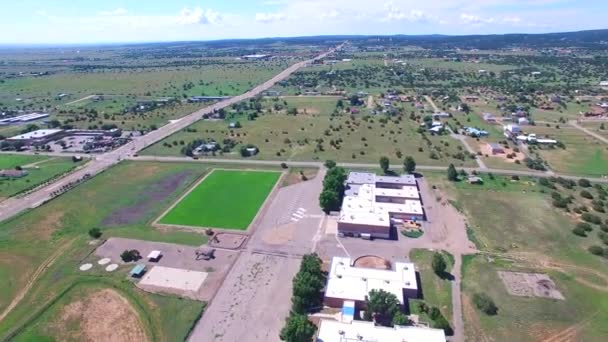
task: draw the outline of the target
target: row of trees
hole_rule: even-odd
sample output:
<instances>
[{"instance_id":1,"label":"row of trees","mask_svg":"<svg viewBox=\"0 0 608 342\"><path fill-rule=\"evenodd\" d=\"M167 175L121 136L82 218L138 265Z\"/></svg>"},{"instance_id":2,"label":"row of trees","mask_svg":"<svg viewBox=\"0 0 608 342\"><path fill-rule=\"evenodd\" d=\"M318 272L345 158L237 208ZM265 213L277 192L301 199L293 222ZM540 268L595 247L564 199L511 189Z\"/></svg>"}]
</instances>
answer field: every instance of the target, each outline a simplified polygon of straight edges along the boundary
<instances>
[{"instance_id":1,"label":"row of trees","mask_svg":"<svg viewBox=\"0 0 608 342\"><path fill-rule=\"evenodd\" d=\"M413 157L409 156L406 156L404 160L403 167L405 172L409 174L411 174L415 171L416 167L416 163ZM380 168L381 168L384 174L388 174L389 173L390 165L390 161L388 157L384 156L382 156L379 161Z\"/></svg>"},{"instance_id":2,"label":"row of trees","mask_svg":"<svg viewBox=\"0 0 608 342\"><path fill-rule=\"evenodd\" d=\"M284 326L280 333L281 340L289 342L310 342L317 328L308 319L307 314L322 305L322 291L325 284L326 278L321 268L322 262L320 258L315 254L309 254L304 256L301 262L300 269L293 280L292 308Z\"/></svg>"},{"instance_id":3,"label":"row of trees","mask_svg":"<svg viewBox=\"0 0 608 342\"><path fill-rule=\"evenodd\" d=\"M321 207L326 214L332 211L336 211L340 209L341 203L344 195L345 187L345 182L347 178L346 172L344 168L336 166L335 162L331 161L326 162L326 166L330 166L323 181L323 190L319 197L319 202Z\"/></svg>"}]
</instances>

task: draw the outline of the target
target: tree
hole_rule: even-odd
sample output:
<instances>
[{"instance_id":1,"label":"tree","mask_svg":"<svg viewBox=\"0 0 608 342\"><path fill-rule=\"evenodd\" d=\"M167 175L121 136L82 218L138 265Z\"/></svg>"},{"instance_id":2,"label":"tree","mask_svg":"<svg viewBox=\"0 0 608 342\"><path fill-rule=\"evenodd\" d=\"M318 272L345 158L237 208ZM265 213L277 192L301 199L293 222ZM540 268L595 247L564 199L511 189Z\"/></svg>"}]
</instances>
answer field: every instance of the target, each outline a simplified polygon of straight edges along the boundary
<instances>
[{"instance_id":1,"label":"tree","mask_svg":"<svg viewBox=\"0 0 608 342\"><path fill-rule=\"evenodd\" d=\"M320 306L322 302L321 292L325 284L325 277L321 268L322 262L320 258L315 254L309 254L304 256L300 265L300 269L293 280L292 311L296 313L305 313L310 311L315 308Z\"/></svg>"},{"instance_id":2,"label":"tree","mask_svg":"<svg viewBox=\"0 0 608 342\"><path fill-rule=\"evenodd\" d=\"M394 316L400 312L400 303L395 295L381 289L374 289L369 292L366 301L365 319L368 320L373 321L384 326L391 326Z\"/></svg>"},{"instance_id":3,"label":"tree","mask_svg":"<svg viewBox=\"0 0 608 342\"><path fill-rule=\"evenodd\" d=\"M410 174L414 173L416 168L416 163L413 157L409 156L406 156L404 162L404 171Z\"/></svg>"},{"instance_id":4,"label":"tree","mask_svg":"<svg viewBox=\"0 0 608 342\"><path fill-rule=\"evenodd\" d=\"M121 253L121 259L125 262L137 261L137 260L141 259L140 252L137 250L126 250Z\"/></svg>"},{"instance_id":5,"label":"tree","mask_svg":"<svg viewBox=\"0 0 608 342\"><path fill-rule=\"evenodd\" d=\"M397 312L393 318L392 323L394 325L404 326L408 324L409 322L409 318L408 320L407 316L400 312Z\"/></svg>"},{"instance_id":6,"label":"tree","mask_svg":"<svg viewBox=\"0 0 608 342\"><path fill-rule=\"evenodd\" d=\"M498 309L493 301L491 297L484 293L475 293L473 296L473 302L477 308L483 312L488 315L497 315Z\"/></svg>"},{"instance_id":7,"label":"tree","mask_svg":"<svg viewBox=\"0 0 608 342\"><path fill-rule=\"evenodd\" d=\"M433 253L432 262L432 268L435 273L439 276L441 277L446 273L447 265L442 254L438 252Z\"/></svg>"},{"instance_id":8,"label":"tree","mask_svg":"<svg viewBox=\"0 0 608 342\"><path fill-rule=\"evenodd\" d=\"M102 235L102 233L100 229L96 227L92 228L88 231L89 236L95 239L99 239Z\"/></svg>"},{"instance_id":9,"label":"tree","mask_svg":"<svg viewBox=\"0 0 608 342\"><path fill-rule=\"evenodd\" d=\"M309 321L306 315L292 313L287 319L285 325L280 333L280 340L288 342L310 342L312 339L316 331L316 327Z\"/></svg>"},{"instance_id":10,"label":"tree","mask_svg":"<svg viewBox=\"0 0 608 342\"><path fill-rule=\"evenodd\" d=\"M380 167L385 175L388 171L390 166L390 162L388 157L384 156L382 156L379 161Z\"/></svg>"},{"instance_id":11,"label":"tree","mask_svg":"<svg viewBox=\"0 0 608 342\"><path fill-rule=\"evenodd\" d=\"M326 160L324 164L324 166L328 169L330 169L336 167L336 162L332 160Z\"/></svg>"},{"instance_id":12,"label":"tree","mask_svg":"<svg viewBox=\"0 0 608 342\"><path fill-rule=\"evenodd\" d=\"M458 179L458 173L456 170L455 166L452 164L450 164L448 168L447 173L448 180L453 181L457 181Z\"/></svg>"},{"instance_id":13,"label":"tree","mask_svg":"<svg viewBox=\"0 0 608 342\"><path fill-rule=\"evenodd\" d=\"M338 195L335 191L331 190L325 190L320 193L319 199L320 205L323 211L328 214L331 211L339 209L340 205L340 200Z\"/></svg>"}]
</instances>

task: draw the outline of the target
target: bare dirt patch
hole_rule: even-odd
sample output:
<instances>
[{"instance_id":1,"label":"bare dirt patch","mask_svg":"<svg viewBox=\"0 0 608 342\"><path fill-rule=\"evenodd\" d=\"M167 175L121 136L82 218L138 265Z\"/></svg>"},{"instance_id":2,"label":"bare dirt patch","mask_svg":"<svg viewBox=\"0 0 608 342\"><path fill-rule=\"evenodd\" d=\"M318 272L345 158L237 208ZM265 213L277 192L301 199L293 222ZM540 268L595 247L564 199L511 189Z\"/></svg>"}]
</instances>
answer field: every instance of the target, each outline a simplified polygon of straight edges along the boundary
<instances>
[{"instance_id":1,"label":"bare dirt patch","mask_svg":"<svg viewBox=\"0 0 608 342\"><path fill-rule=\"evenodd\" d=\"M531 297L550 298L563 300L565 299L548 275L539 273L533 273L513 272L499 271L498 274L510 295L516 296Z\"/></svg>"},{"instance_id":2,"label":"bare dirt patch","mask_svg":"<svg viewBox=\"0 0 608 342\"><path fill-rule=\"evenodd\" d=\"M52 327L58 331L59 340L79 340L101 342L129 342L148 341L136 311L131 306L129 301L113 290L105 289L90 294L84 298L68 304L59 315L58 320ZM77 330L67 330L75 325L79 326Z\"/></svg>"},{"instance_id":3,"label":"bare dirt patch","mask_svg":"<svg viewBox=\"0 0 608 342\"><path fill-rule=\"evenodd\" d=\"M390 261L380 257L376 256L368 255L370 256L364 256L360 257L355 260L354 265L356 267L369 268L386 270L391 269L391 265Z\"/></svg>"},{"instance_id":4,"label":"bare dirt patch","mask_svg":"<svg viewBox=\"0 0 608 342\"><path fill-rule=\"evenodd\" d=\"M247 236L242 234L223 233L219 233L209 240L209 246L218 248L222 248L235 250L240 249L247 238Z\"/></svg>"},{"instance_id":5,"label":"bare dirt patch","mask_svg":"<svg viewBox=\"0 0 608 342\"><path fill-rule=\"evenodd\" d=\"M274 227L266 229L263 233L262 239L264 243L271 245L283 245L293 241L296 230L296 225L293 223L289 223L284 225Z\"/></svg>"},{"instance_id":6,"label":"bare dirt patch","mask_svg":"<svg viewBox=\"0 0 608 342\"><path fill-rule=\"evenodd\" d=\"M305 107L303 108L297 108L297 110L298 114L311 115L319 114L320 113L319 110L313 107Z\"/></svg>"},{"instance_id":7,"label":"bare dirt patch","mask_svg":"<svg viewBox=\"0 0 608 342\"><path fill-rule=\"evenodd\" d=\"M309 181L313 179L318 173L318 169L305 169L301 170L295 170L286 174L288 175L284 176L281 187L284 187L300 183L300 182Z\"/></svg>"},{"instance_id":8,"label":"bare dirt patch","mask_svg":"<svg viewBox=\"0 0 608 342\"><path fill-rule=\"evenodd\" d=\"M486 142L480 145L480 150L482 154L487 156L490 158L499 158L506 162L515 163L518 159L521 163L525 158L525 154L521 152L516 152L510 148L504 148L505 153L497 154L493 155L490 148ZM508 154L512 156L512 158L507 158Z\"/></svg>"},{"instance_id":9,"label":"bare dirt patch","mask_svg":"<svg viewBox=\"0 0 608 342\"><path fill-rule=\"evenodd\" d=\"M155 206L160 202L164 200L168 197L191 175L191 171L184 171L178 173L172 174L151 186L139 195L139 199L133 204L116 210L106 217L102 222L102 226L118 226L136 223L146 217Z\"/></svg>"}]
</instances>

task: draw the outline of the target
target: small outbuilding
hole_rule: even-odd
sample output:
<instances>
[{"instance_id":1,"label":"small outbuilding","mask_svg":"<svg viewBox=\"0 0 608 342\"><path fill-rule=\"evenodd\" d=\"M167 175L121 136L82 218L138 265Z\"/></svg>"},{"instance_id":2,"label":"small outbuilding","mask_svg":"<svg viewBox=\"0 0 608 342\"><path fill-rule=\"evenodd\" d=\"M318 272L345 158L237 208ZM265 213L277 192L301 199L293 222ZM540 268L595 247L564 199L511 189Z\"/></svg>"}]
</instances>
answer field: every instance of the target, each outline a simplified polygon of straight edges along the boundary
<instances>
[{"instance_id":1,"label":"small outbuilding","mask_svg":"<svg viewBox=\"0 0 608 342\"><path fill-rule=\"evenodd\" d=\"M469 184L475 184L482 185L483 183L483 179L481 177L475 176L469 176L467 180Z\"/></svg>"},{"instance_id":2,"label":"small outbuilding","mask_svg":"<svg viewBox=\"0 0 608 342\"><path fill-rule=\"evenodd\" d=\"M131 277L138 278L142 277L146 270L146 265L142 264L138 264L131 269L130 274Z\"/></svg>"},{"instance_id":3,"label":"small outbuilding","mask_svg":"<svg viewBox=\"0 0 608 342\"><path fill-rule=\"evenodd\" d=\"M492 155L500 154L504 154L505 152L503 146L497 143L488 143L488 148Z\"/></svg>"},{"instance_id":4,"label":"small outbuilding","mask_svg":"<svg viewBox=\"0 0 608 342\"><path fill-rule=\"evenodd\" d=\"M150 252L147 257L150 262L158 262L162 256L162 252L158 250L154 250Z\"/></svg>"}]
</instances>

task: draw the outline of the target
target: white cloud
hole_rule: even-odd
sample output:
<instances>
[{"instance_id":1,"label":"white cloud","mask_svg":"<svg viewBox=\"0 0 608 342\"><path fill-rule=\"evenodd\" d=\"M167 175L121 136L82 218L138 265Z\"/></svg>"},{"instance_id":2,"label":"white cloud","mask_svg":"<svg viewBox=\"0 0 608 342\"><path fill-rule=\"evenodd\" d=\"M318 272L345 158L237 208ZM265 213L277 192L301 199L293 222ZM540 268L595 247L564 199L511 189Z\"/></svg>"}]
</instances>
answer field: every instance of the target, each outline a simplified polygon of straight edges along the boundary
<instances>
[{"instance_id":1,"label":"white cloud","mask_svg":"<svg viewBox=\"0 0 608 342\"><path fill-rule=\"evenodd\" d=\"M323 12L320 16L321 19L334 19L340 16L341 13L338 11L334 9L326 12Z\"/></svg>"},{"instance_id":2,"label":"white cloud","mask_svg":"<svg viewBox=\"0 0 608 342\"><path fill-rule=\"evenodd\" d=\"M504 17L502 20L503 23L510 24L517 24L521 23L522 19L516 16L512 16L514 17Z\"/></svg>"},{"instance_id":3,"label":"white cloud","mask_svg":"<svg viewBox=\"0 0 608 342\"><path fill-rule=\"evenodd\" d=\"M481 25L486 24L490 24L495 22L495 19L491 17L486 18L476 15L466 13L462 13L460 16L461 21L466 24Z\"/></svg>"},{"instance_id":4,"label":"white cloud","mask_svg":"<svg viewBox=\"0 0 608 342\"><path fill-rule=\"evenodd\" d=\"M285 20L287 17L284 13L278 12L276 13L256 13L255 17L255 21L257 22L266 23L271 23Z\"/></svg>"},{"instance_id":5,"label":"white cloud","mask_svg":"<svg viewBox=\"0 0 608 342\"><path fill-rule=\"evenodd\" d=\"M188 8L183 8L180 14L177 18L177 22L184 25L201 24L217 24L222 20L222 16L217 12L210 9L204 9L197 7L192 9Z\"/></svg>"},{"instance_id":6,"label":"white cloud","mask_svg":"<svg viewBox=\"0 0 608 342\"><path fill-rule=\"evenodd\" d=\"M438 21L440 20L436 17L428 15L423 11L418 9L412 9L408 13L397 7L392 1L385 4L384 9L385 7L386 14L383 20L386 21L395 21L406 20L411 22L415 22L422 23L433 21Z\"/></svg>"},{"instance_id":7,"label":"white cloud","mask_svg":"<svg viewBox=\"0 0 608 342\"><path fill-rule=\"evenodd\" d=\"M127 10L123 8L117 8L113 10L110 10L100 11L98 14L102 16L118 16L127 14Z\"/></svg>"}]
</instances>

